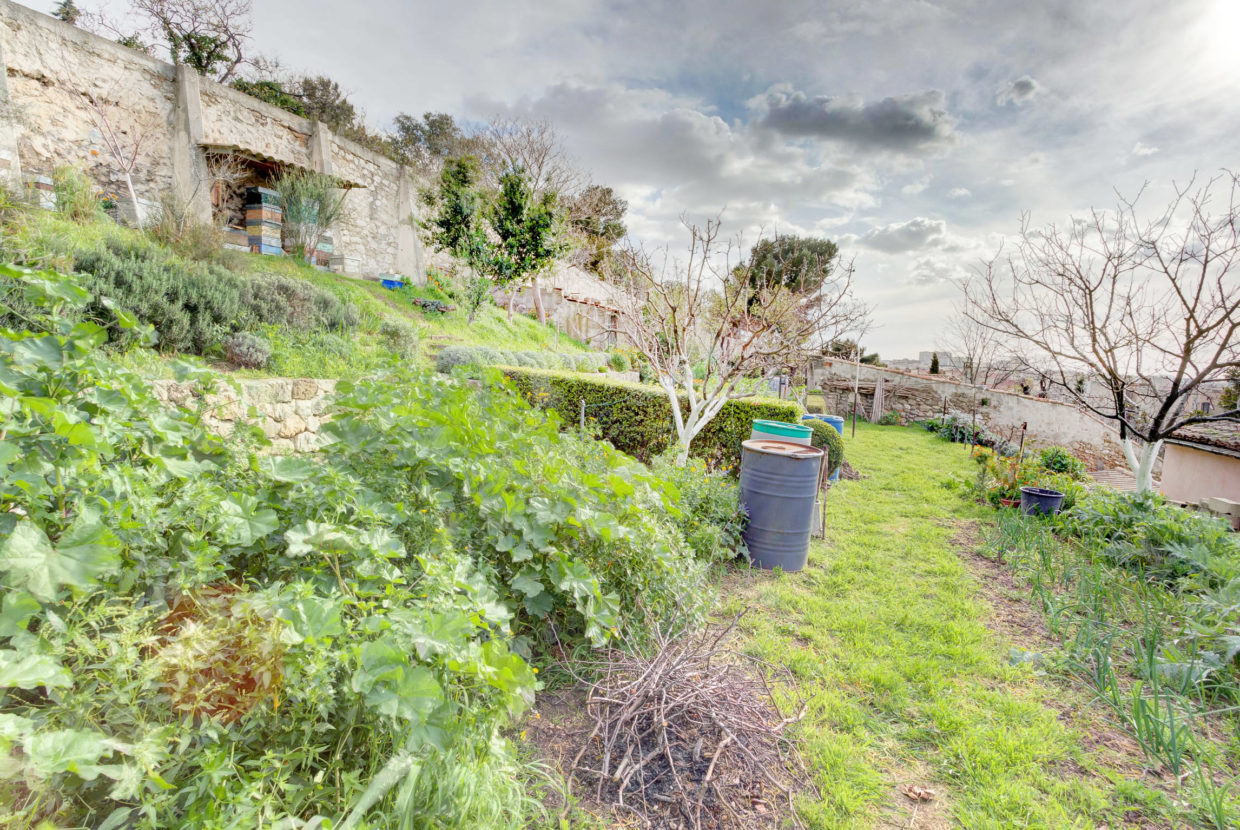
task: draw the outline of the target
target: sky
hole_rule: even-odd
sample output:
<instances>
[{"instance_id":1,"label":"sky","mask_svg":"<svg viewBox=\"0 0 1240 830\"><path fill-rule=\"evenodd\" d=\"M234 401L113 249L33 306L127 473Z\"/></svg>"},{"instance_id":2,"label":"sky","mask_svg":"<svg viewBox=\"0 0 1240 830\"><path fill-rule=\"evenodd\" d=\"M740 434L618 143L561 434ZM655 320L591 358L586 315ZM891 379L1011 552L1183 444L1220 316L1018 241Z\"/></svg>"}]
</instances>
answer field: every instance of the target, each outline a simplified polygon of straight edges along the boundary
<instances>
[{"instance_id":1,"label":"sky","mask_svg":"<svg viewBox=\"0 0 1240 830\"><path fill-rule=\"evenodd\" d=\"M866 347L892 359L943 346L943 324L960 298L960 281L1017 231L1026 212L1034 226L1056 223L1146 189L1141 202L1153 212L1165 204L1174 184L1240 167L1240 0L842 0L838 2L697 0L626 2L603 0L503 0L447 3L392 0L254 0L253 51L279 59L288 69L335 78L376 128L386 126L398 112L444 111L467 123L501 115L551 120L578 164L629 202L628 227L637 240L678 249L687 241L679 217L701 222L722 212L725 230L749 244L761 233L811 234L832 238L855 263L857 293L877 309ZM83 9L124 11L126 0L78 0Z\"/></svg>"}]
</instances>

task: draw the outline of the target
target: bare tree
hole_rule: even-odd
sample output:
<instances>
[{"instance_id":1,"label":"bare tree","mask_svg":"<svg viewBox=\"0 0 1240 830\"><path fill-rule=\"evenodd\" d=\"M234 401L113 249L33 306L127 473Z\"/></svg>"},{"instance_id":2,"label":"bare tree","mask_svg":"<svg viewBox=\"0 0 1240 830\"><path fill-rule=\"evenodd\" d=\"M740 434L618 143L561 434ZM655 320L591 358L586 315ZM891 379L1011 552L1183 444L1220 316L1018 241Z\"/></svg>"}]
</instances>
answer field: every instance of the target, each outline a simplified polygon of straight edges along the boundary
<instances>
[{"instance_id":1,"label":"bare tree","mask_svg":"<svg viewBox=\"0 0 1240 830\"><path fill-rule=\"evenodd\" d=\"M102 138L108 154L124 181L132 208L135 224L141 228L145 218L134 187L133 174L141 160L142 147L152 130L150 121L120 106L119 102L112 98L110 92L99 95L83 94L90 107L92 118Z\"/></svg>"},{"instance_id":2,"label":"bare tree","mask_svg":"<svg viewBox=\"0 0 1240 830\"><path fill-rule=\"evenodd\" d=\"M729 400L753 394L766 369L798 365L810 343L825 342L854 327L869 311L852 297L852 264L839 267L812 293L799 293L777 276L762 280L747 263L733 268L729 259L741 249L739 240L722 240L719 217L697 226L681 218L690 238L686 259L674 258L665 250L653 258L634 251L623 258L625 287L637 299L619 311L619 329L649 362L657 381L669 398L678 445L677 464L686 464L691 442Z\"/></svg>"},{"instance_id":3,"label":"bare tree","mask_svg":"<svg viewBox=\"0 0 1240 830\"><path fill-rule=\"evenodd\" d=\"M229 82L246 60L245 49L251 30L251 0L131 0L131 8L146 18L149 33L163 41L174 64L187 64L203 74L223 83Z\"/></svg>"},{"instance_id":4,"label":"bare tree","mask_svg":"<svg viewBox=\"0 0 1240 830\"><path fill-rule=\"evenodd\" d=\"M939 349L953 356L965 382L975 386L994 387L1007 381L1015 371L1017 364L1008 353L1003 339L994 330L977 322L958 309L946 324L946 331L938 343Z\"/></svg>"},{"instance_id":5,"label":"bare tree","mask_svg":"<svg viewBox=\"0 0 1240 830\"><path fill-rule=\"evenodd\" d=\"M1202 422L1240 418L1237 408L1206 415L1189 411L1185 403L1204 383L1221 380L1229 369L1240 367L1240 285L1236 269L1240 246L1240 176L1225 172L1198 188L1193 182L1180 189L1165 210L1148 220L1138 217L1137 200L1120 198L1115 212L1094 211L1064 228L1033 229L1026 214L1014 253L994 258L966 288L966 314L977 323L1010 340L1030 347L1035 356L1026 364L1082 407L1116 423L1140 493L1152 489L1152 467L1165 439L1183 427ZM1083 372L1102 382L1106 396L1088 396L1076 380Z\"/></svg>"},{"instance_id":6,"label":"bare tree","mask_svg":"<svg viewBox=\"0 0 1240 830\"><path fill-rule=\"evenodd\" d=\"M500 177L508 170L523 169L538 197L548 192L565 201L588 185L588 178L582 170L576 166L552 124L546 120L535 121L526 119L494 117L486 127L473 137L474 147L482 163L488 187L498 190Z\"/></svg>"}]
</instances>

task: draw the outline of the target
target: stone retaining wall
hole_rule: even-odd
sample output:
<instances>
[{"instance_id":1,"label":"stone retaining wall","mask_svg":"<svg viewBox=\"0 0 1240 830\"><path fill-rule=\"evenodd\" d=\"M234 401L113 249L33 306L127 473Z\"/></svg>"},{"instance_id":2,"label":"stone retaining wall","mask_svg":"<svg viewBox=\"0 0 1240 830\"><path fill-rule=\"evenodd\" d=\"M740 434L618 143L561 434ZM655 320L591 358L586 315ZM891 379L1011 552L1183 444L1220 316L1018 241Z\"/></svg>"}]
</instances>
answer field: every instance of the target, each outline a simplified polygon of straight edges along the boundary
<instances>
[{"instance_id":1,"label":"stone retaining wall","mask_svg":"<svg viewBox=\"0 0 1240 830\"><path fill-rule=\"evenodd\" d=\"M944 411L976 415L979 423L1000 437L1019 441L1021 424L1027 424L1026 442L1034 446L1064 445L1097 470L1126 464L1117 431L1105 422L1066 403L998 390L988 389L949 379L928 378L898 370L862 365L860 369L859 411L870 416L876 382L882 377L884 385L884 410L898 410L902 417L911 421L942 415ZM811 367L811 387L823 390L827 408L841 415L850 413L857 366L853 362L823 359Z\"/></svg>"},{"instance_id":2,"label":"stone retaining wall","mask_svg":"<svg viewBox=\"0 0 1240 830\"><path fill-rule=\"evenodd\" d=\"M205 395L197 383L160 380L153 383L156 397L167 404L195 410L204 409L204 422L209 429L223 435L231 434L237 423L252 420L261 427L277 452L303 452L317 449L319 431L326 418L326 410L336 385L336 380L272 378L235 381L235 386L221 380L216 390Z\"/></svg>"}]
</instances>

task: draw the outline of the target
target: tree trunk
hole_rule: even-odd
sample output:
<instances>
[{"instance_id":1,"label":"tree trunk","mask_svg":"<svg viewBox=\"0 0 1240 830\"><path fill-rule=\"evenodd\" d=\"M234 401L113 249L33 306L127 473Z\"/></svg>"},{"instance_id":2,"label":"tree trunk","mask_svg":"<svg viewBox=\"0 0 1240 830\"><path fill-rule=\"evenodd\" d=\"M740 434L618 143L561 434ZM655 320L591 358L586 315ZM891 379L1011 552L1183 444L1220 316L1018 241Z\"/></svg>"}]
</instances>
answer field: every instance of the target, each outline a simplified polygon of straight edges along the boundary
<instances>
[{"instance_id":1,"label":"tree trunk","mask_svg":"<svg viewBox=\"0 0 1240 830\"><path fill-rule=\"evenodd\" d=\"M537 313L537 318L540 325L545 325L546 321L546 315L541 296L538 278L535 276L532 280L532 292L533 300Z\"/></svg>"},{"instance_id":2,"label":"tree trunk","mask_svg":"<svg viewBox=\"0 0 1240 830\"><path fill-rule=\"evenodd\" d=\"M1162 440L1143 444L1138 452L1133 438L1127 437L1122 440L1125 456L1133 473L1135 481L1135 492L1142 495L1153 491L1153 481L1152 476L1154 463L1158 456L1163 444Z\"/></svg>"},{"instance_id":3,"label":"tree trunk","mask_svg":"<svg viewBox=\"0 0 1240 830\"><path fill-rule=\"evenodd\" d=\"M139 229L143 227L144 221L140 205L133 184L130 173L125 173L124 175L129 197L133 208L135 225Z\"/></svg>"},{"instance_id":4,"label":"tree trunk","mask_svg":"<svg viewBox=\"0 0 1240 830\"><path fill-rule=\"evenodd\" d=\"M507 318L509 323L511 323L513 317L516 293L517 289L515 285L512 285L509 290L507 305Z\"/></svg>"}]
</instances>

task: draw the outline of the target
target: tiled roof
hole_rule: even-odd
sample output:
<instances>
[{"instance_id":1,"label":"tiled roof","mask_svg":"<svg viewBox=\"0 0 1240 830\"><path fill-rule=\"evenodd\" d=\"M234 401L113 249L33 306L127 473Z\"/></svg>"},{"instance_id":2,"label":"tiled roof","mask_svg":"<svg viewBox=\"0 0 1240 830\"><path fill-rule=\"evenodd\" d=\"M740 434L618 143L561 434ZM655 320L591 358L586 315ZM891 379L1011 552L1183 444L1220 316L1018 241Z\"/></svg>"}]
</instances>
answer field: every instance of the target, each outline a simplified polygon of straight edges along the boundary
<instances>
[{"instance_id":1,"label":"tiled roof","mask_svg":"<svg viewBox=\"0 0 1240 830\"><path fill-rule=\"evenodd\" d=\"M1171 440L1206 447L1215 447L1240 453L1240 420L1221 420L1195 424L1179 429L1171 436Z\"/></svg>"}]
</instances>

